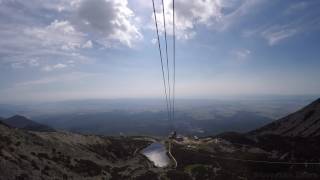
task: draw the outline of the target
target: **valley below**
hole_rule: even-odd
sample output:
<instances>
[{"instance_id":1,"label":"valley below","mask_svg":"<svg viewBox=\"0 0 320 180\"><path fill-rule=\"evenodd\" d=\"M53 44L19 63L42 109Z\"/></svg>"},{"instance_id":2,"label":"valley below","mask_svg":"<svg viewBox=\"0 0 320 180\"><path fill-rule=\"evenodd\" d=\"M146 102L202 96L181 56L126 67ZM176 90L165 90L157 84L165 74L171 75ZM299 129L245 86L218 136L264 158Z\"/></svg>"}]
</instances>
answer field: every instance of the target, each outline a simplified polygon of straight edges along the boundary
<instances>
[{"instance_id":1,"label":"valley below","mask_svg":"<svg viewBox=\"0 0 320 180\"><path fill-rule=\"evenodd\" d=\"M37 180L48 179L121 180L207 180L216 179L227 180L258 179L320 179L320 133L319 129L320 123L320 98L305 107L285 117L250 131L244 132L226 132L209 135L198 136L180 131L169 136L149 135L130 135L125 134L115 135L96 135L99 133L79 133L56 129L33 121L23 116L14 116L10 118L0 120L0 180Z\"/></svg>"}]
</instances>

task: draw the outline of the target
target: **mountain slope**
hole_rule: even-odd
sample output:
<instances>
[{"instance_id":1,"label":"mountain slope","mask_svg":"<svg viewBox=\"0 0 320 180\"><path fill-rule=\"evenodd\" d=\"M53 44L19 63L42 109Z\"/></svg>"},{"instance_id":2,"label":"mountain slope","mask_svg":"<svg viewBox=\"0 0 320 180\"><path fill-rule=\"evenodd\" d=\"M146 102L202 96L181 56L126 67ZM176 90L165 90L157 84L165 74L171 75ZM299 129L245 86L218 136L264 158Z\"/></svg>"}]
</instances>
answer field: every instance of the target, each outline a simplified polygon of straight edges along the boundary
<instances>
[{"instance_id":1,"label":"mountain slope","mask_svg":"<svg viewBox=\"0 0 320 180\"><path fill-rule=\"evenodd\" d=\"M11 127L23 129L35 131L39 131L50 132L55 131L54 129L50 127L33 121L23 116L16 115L7 119L3 119L2 122L10 126Z\"/></svg>"},{"instance_id":2,"label":"mountain slope","mask_svg":"<svg viewBox=\"0 0 320 180\"><path fill-rule=\"evenodd\" d=\"M320 135L320 99L318 99L302 109L285 117L256 130L249 133L252 134L259 135L272 134L284 136L295 137L315 137Z\"/></svg>"},{"instance_id":3,"label":"mountain slope","mask_svg":"<svg viewBox=\"0 0 320 180\"><path fill-rule=\"evenodd\" d=\"M151 142L147 141L142 138L137 140L133 138L113 138L58 132L41 132L23 131L19 129L8 128L0 123L0 180L9 180L22 179L26 180L55 179L84 179L88 180L93 179L127 179L144 176L152 169L152 164L138 153L135 155L136 150L146 146ZM148 179L154 179L152 176Z\"/></svg>"}]
</instances>

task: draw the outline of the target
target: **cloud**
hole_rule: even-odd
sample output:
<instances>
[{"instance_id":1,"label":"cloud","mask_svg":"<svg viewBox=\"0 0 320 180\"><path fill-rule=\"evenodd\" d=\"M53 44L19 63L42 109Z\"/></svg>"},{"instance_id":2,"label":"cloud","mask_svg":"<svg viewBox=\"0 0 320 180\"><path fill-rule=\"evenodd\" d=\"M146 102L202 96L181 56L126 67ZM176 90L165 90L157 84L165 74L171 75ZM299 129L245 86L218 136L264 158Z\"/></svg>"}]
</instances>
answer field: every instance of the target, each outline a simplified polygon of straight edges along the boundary
<instances>
[{"instance_id":1,"label":"cloud","mask_svg":"<svg viewBox=\"0 0 320 180\"><path fill-rule=\"evenodd\" d=\"M71 25L69 21L64 21L54 20L51 24L45 27L42 27L28 28L25 30L25 34L41 41L41 46L47 48L53 48L59 50L67 50L65 51L74 50L80 48L87 43L86 38L85 40L86 35L83 33L76 31L74 27Z\"/></svg>"},{"instance_id":2,"label":"cloud","mask_svg":"<svg viewBox=\"0 0 320 180\"><path fill-rule=\"evenodd\" d=\"M58 20L58 16L54 5L60 4L61 0L46 1L40 4L37 0L23 1L18 0L14 1L3 1L0 7L0 21L1 25L0 32L0 65L9 65L15 69L19 68L36 67L42 70L47 64L61 63L72 60L77 63L82 63L87 62L91 59L81 52L81 48L88 47L88 43L87 34L77 31L71 23L67 20ZM16 8L20 6L23 11Z\"/></svg>"},{"instance_id":3,"label":"cloud","mask_svg":"<svg viewBox=\"0 0 320 180\"><path fill-rule=\"evenodd\" d=\"M243 31L243 36L251 38L255 36L265 39L270 46L274 46L286 40L303 33L309 32L316 31L320 29L320 19L316 10L312 8L319 6L319 2L315 1L304 1L296 3L297 2L286 2L285 0L287 8L283 11L273 13L275 14L270 14L270 18L263 22L259 22L254 28L247 30ZM270 7L274 8L281 5L281 2L276 2Z\"/></svg>"},{"instance_id":4,"label":"cloud","mask_svg":"<svg viewBox=\"0 0 320 180\"><path fill-rule=\"evenodd\" d=\"M58 75L53 76L45 77L38 79L22 82L16 83L15 86L18 87L22 87L39 85L45 85L53 83L59 83L75 81L80 80L87 77L94 76L97 74L93 74L81 72L72 72L70 73Z\"/></svg>"},{"instance_id":5,"label":"cloud","mask_svg":"<svg viewBox=\"0 0 320 180\"><path fill-rule=\"evenodd\" d=\"M270 46L278 44L279 42L284 40L295 35L299 32L299 30L291 27L283 26L272 26L262 32L261 33L262 37L265 38Z\"/></svg>"},{"instance_id":6,"label":"cloud","mask_svg":"<svg viewBox=\"0 0 320 180\"><path fill-rule=\"evenodd\" d=\"M233 56L235 60L239 61L243 61L247 59L248 59L251 54L251 51L247 49L238 49L231 51L231 55Z\"/></svg>"},{"instance_id":7,"label":"cloud","mask_svg":"<svg viewBox=\"0 0 320 180\"><path fill-rule=\"evenodd\" d=\"M108 47L112 46L113 44L119 42L127 46L132 47L134 42L142 39L142 35L139 31L139 29L135 23L135 15L133 11L128 7L128 2L125 0L81 0L75 10L75 18L72 22L82 31L91 34L94 39L98 42Z\"/></svg>"},{"instance_id":8,"label":"cloud","mask_svg":"<svg viewBox=\"0 0 320 180\"><path fill-rule=\"evenodd\" d=\"M219 22L213 28L219 31L224 31L244 22L248 20L249 15L252 15L258 12L259 12L260 8L263 8L264 3L269 1L263 0L232 0L227 3L227 1L222 1L220 2L224 2L225 6L222 7L224 13Z\"/></svg>"},{"instance_id":9,"label":"cloud","mask_svg":"<svg viewBox=\"0 0 320 180\"><path fill-rule=\"evenodd\" d=\"M301 11L305 9L309 4L306 2L302 1L302 2L295 3L289 6L284 12L284 14L289 15L291 14L296 13L299 11Z\"/></svg>"},{"instance_id":10,"label":"cloud","mask_svg":"<svg viewBox=\"0 0 320 180\"><path fill-rule=\"evenodd\" d=\"M193 38L196 34L196 30L198 26L203 26L210 29L220 31L226 30L234 24L238 22L241 17L251 12L250 10L262 2L263 0L258 1L254 0L234 0L230 1L214 0L191 0L187 1L183 0L176 0L175 3L176 25L176 35L178 39L189 39ZM165 1L165 12L167 27L167 33L172 36L172 24L173 22L172 17L173 13L172 8L172 1ZM157 8L156 13L160 31L162 32L164 31L163 24L162 12L162 8L161 4L156 4ZM152 16L152 22L151 27L153 28L154 24L153 15Z\"/></svg>"},{"instance_id":11,"label":"cloud","mask_svg":"<svg viewBox=\"0 0 320 180\"><path fill-rule=\"evenodd\" d=\"M243 32L243 36L249 38L251 38L257 36L262 38L266 40L269 45L272 46L276 45L288 39L303 33L309 32L316 31L320 29L320 18L316 17L313 17L308 14L308 15L296 18L288 22L284 23L274 23L270 25L262 25L259 27L255 29L248 30Z\"/></svg>"},{"instance_id":12,"label":"cloud","mask_svg":"<svg viewBox=\"0 0 320 180\"><path fill-rule=\"evenodd\" d=\"M57 64L52 67L58 69L65 68L68 66L64 64Z\"/></svg>"},{"instance_id":13,"label":"cloud","mask_svg":"<svg viewBox=\"0 0 320 180\"><path fill-rule=\"evenodd\" d=\"M55 70L63 69L68 67L68 65L59 63L60 64L51 65L47 65L42 68L43 71L45 71L49 72Z\"/></svg>"},{"instance_id":14,"label":"cloud","mask_svg":"<svg viewBox=\"0 0 320 180\"><path fill-rule=\"evenodd\" d=\"M92 48L93 46L93 45L91 40L87 41L84 45L83 43L82 48Z\"/></svg>"},{"instance_id":15,"label":"cloud","mask_svg":"<svg viewBox=\"0 0 320 180\"><path fill-rule=\"evenodd\" d=\"M8 65L14 68L38 67L40 69L51 69L52 64L56 64L60 63L65 64L69 61L74 61L73 65L93 61L86 52L90 51L95 44L108 48L118 46L129 47L133 47L135 42L141 40L143 37L139 31L139 27L135 23L136 17L133 11L129 8L126 0L58 0L46 1L32 0L28 1L20 0L5 0L1 1L0 12L0 22L1 26L0 31L0 63ZM36 59L37 62L27 63L31 59Z\"/></svg>"},{"instance_id":16,"label":"cloud","mask_svg":"<svg viewBox=\"0 0 320 180\"><path fill-rule=\"evenodd\" d=\"M40 62L39 64L38 59L29 59L31 60L27 60L18 62L11 63L11 67L14 69L22 69L26 67L38 67L40 66Z\"/></svg>"},{"instance_id":17,"label":"cloud","mask_svg":"<svg viewBox=\"0 0 320 180\"><path fill-rule=\"evenodd\" d=\"M176 34L178 39L188 39L193 38L196 32L194 31L196 25L200 25L209 26L214 21L221 17L220 7L216 0L209 0L205 1L199 0L192 0L188 1L180 0L176 0L175 3L176 23L175 21L176 29ZM165 13L168 30L167 29L168 34L172 34L172 25L173 21L172 18L173 14L172 7L172 1L164 1ZM159 28L161 32L164 31L163 24L163 20L162 5L158 4L156 6L157 9L156 12L158 23ZM154 24L154 18L152 14L152 19L153 23L151 27L153 28Z\"/></svg>"}]
</instances>

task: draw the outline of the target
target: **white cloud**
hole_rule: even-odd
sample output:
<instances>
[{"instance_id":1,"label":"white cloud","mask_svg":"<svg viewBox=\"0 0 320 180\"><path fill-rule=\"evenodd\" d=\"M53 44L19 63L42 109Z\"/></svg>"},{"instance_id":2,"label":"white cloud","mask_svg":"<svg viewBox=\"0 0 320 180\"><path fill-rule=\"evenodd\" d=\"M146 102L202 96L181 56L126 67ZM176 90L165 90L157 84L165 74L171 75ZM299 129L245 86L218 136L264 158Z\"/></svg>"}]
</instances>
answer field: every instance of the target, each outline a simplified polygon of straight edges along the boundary
<instances>
[{"instance_id":1,"label":"white cloud","mask_svg":"<svg viewBox=\"0 0 320 180\"><path fill-rule=\"evenodd\" d=\"M296 2L288 3L287 8L279 15L275 18L270 18L271 21L267 21L262 23L260 23L256 26L257 28L250 29L243 32L243 36L250 38L257 36L262 38L266 40L269 45L272 46L276 45L288 39L303 33L317 31L320 29L320 18L314 14L314 10L310 8L319 5L319 2L313 1L304 1L296 3Z\"/></svg>"},{"instance_id":2,"label":"white cloud","mask_svg":"<svg viewBox=\"0 0 320 180\"><path fill-rule=\"evenodd\" d=\"M127 0L81 0L76 6L75 12L75 17L72 22L83 32L90 33L93 38L99 43L108 47L112 46L119 43L127 46L132 47L134 42L142 39L142 35L139 30L135 21L136 17L134 13L128 6Z\"/></svg>"},{"instance_id":3,"label":"white cloud","mask_svg":"<svg viewBox=\"0 0 320 180\"><path fill-rule=\"evenodd\" d=\"M230 1L214 0L175 0L176 28L176 35L178 39L189 39L193 38L196 34L196 30L197 26L204 26L208 28L220 31L224 30L228 28L234 24L243 16L249 13L251 9L259 4L265 0L234 0ZM172 17L173 13L172 8L172 1L165 1L165 13L166 17L167 33L171 35L172 33L172 24L173 22ZM158 24L160 30L162 33L164 29L163 27L162 8L161 4L156 4L156 8ZM154 29L154 18L152 14L152 22L153 22L150 26Z\"/></svg>"},{"instance_id":4,"label":"white cloud","mask_svg":"<svg viewBox=\"0 0 320 180\"><path fill-rule=\"evenodd\" d=\"M92 48L93 46L93 45L91 40L87 41L84 45L83 43L82 48Z\"/></svg>"},{"instance_id":5,"label":"white cloud","mask_svg":"<svg viewBox=\"0 0 320 180\"><path fill-rule=\"evenodd\" d=\"M67 66L67 65L59 63L59 64L54 65L53 68L58 69L66 68Z\"/></svg>"},{"instance_id":6,"label":"white cloud","mask_svg":"<svg viewBox=\"0 0 320 180\"><path fill-rule=\"evenodd\" d=\"M92 60L81 52L82 46L88 47L90 44L83 33L77 32L71 24L67 21L61 21L55 20L47 26L40 26L40 25L32 27L30 25L18 24L2 24L0 31L0 50L1 64L10 64L13 68L32 67L40 67L49 64L59 63L64 61L68 61L72 60L78 64L81 63L85 63Z\"/></svg>"},{"instance_id":7,"label":"white cloud","mask_svg":"<svg viewBox=\"0 0 320 180\"><path fill-rule=\"evenodd\" d=\"M42 68L43 71L45 71L49 72L55 70L63 69L68 67L68 65L59 63L60 64L51 65L47 65Z\"/></svg>"},{"instance_id":8,"label":"white cloud","mask_svg":"<svg viewBox=\"0 0 320 180\"><path fill-rule=\"evenodd\" d=\"M302 2L295 3L289 6L284 12L284 14L289 15L305 9L309 4L306 2L302 1Z\"/></svg>"},{"instance_id":9,"label":"white cloud","mask_svg":"<svg viewBox=\"0 0 320 180\"><path fill-rule=\"evenodd\" d=\"M29 28L25 30L26 35L39 39L40 42L41 40L41 45L44 47L48 47L67 51L72 50L79 48L86 43L85 34L77 31L75 29L70 23L69 21L64 21L54 20L51 24L45 27L41 27Z\"/></svg>"},{"instance_id":10,"label":"white cloud","mask_svg":"<svg viewBox=\"0 0 320 180\"><path fill-rule=\"evenodd\" d=\"M114 47L119 45L127 47L133 47L135 42L144 38L139 31L139 26L134 22L138 19L134 13L128 6L127 0L52 0L48 1L30 0L31 1L17 0L14 1L4 0L0 7L0 22L1 26L0 31L0 55L1 59L0 63L12 66L13 68L36 67L49 70L52 70L52 64L59 63L66 63L72 60L74 65L85 62L93 61L83 49L92 49L95 43L107 47ZM35 61L28 63L29 59L37 59Z\"/></svg>"},{"instance_id":11,"label":"white cloud","mask_svg":"<svg viewBox=\"0 0 320 180\"><path fill-rule=\"evenodd\" d=\"M22 69L26 67L36 67L40 66L40 64L38 60L39 59L31 59L29 60L28 60L16 62L11 63L11 67L14 69Z\"/></svg>"},{"instance_id":12,"label":"white cloud","mask_svg":"<svg viewBox=\"0 0 320 180\"><path fill-rule=\"evenodd\" d=\"M60 83L73 81L80 80L84 78L96 75L97 74L92 74L80 72L70 72L72 73L63 74L56 76L43 77L43 78L33 80L21 82L15 84L16 87L26 86L43 85L54 83Z\"/></svg>"},{"instance_id":13,"label":"white cloud","mask_svg":"<svg viewBox=\"0 0 320 180\"><path fill-rule=\"evenodd\" d=\"M278 44L279 42L284 40L292 36L296 35L299 31L296 29L283 26L273 26L267 29L262 32L261 33L262 37L265 38L270 46Z\"/></svg>"},{"instance_id":14,"label":"white cloud","mask_svg":"<svg viewBox=\"0 0 320 180\"><path fill-rule=\"evenodd\" d=\"M248 59L251 54L251 51L247 49L238 49L231 51L232 56L234 56L235 60L239 61L243 61L247 59Z\"/></svg>"},{"instance_id":15,"label":"white cloud","mask_svg":"<svg viewBox=\"0 0 320 180\"><path fill-rule=\"evenodd\" d=\"M306 30L300 23L296 24L297 23L290 23L292 24L276 25L266 26L262 26L256 29L248 30L247 30L243 32L243 36L247 38L251 38L257 36L262 38L267 41L268 45L273 46L278 44L283 41L300 33Z\"/></svg>"},{"instance_id":16,"label":"white cloud","mask_svg":"<svg viewBox=\"0 0 320 180\"><path fill-rule=\"evenodd\" d=\"M248 15L251 15L255 13L255 11L259 11L259 7L263 7L263 3L267 2L269 1L263 0L232 0L227 2L230 2L226 4L227 1L219 0L226 6L222 6L224 13L220 20L216 25L214 28L220 31L223 31L232 27L242 22L247 20Z\"/></svg>"},{"instance_id":17,"label":"white cloud","mask_svg":"<svg viewBox=\"0 0 320 180\"><path fill-rule=\"evenodd\" d=\"M201 0L192 0L188 1L182 0L175 0L175 8L176 6L175 12L176 20L175 24L176 28L176 35L178 39L188 39L193 38L196 32L194 31L196 25L201 25L208 26L221 17L220 7L216 0L209 0L205 1ZM168 34L172 34L172 25L173 21L172 18L173 14L172 7L172 1L164 1L165 3L164 7L165 7L166 24L168 29L167 32ZM156 12L158 24L160 31L164 31L163 23L163 19L162 6L158 4L156 6L157 9ZM152 19L153 23L151 26L153 29L154 25L154 16L152 15Z\"/></svg>"}]
</instances>

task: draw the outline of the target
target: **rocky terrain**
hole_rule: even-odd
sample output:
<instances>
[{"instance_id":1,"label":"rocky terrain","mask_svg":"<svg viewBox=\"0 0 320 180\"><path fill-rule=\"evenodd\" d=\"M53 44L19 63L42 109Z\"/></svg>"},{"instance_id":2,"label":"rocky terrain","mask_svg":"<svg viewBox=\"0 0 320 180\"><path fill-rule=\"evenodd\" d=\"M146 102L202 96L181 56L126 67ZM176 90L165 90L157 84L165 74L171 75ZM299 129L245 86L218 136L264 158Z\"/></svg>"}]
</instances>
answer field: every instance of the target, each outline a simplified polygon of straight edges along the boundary
<instances>
[{"instance_id":1,"label":"rocky terrain","mask_svg":"<svg viewBox=\"0 0 320 180\"><path fill-rule=\"evenodd\" d=\"M153 166L146 158L135 151L148 145L150 141L139 138L118 138L93 136L76 134L65 132L35 132L11 128L1 122L0 127L0 180L23 179L33 179L31 180L44 179L127 179L131 178L136 179L142 179L153 175Z\"/></svg>"},{"instance_id":2,"label":"rocky terrain","mask_svg":"<svg viewBox=\"0 0 320 180\"><path fill-rule=\"evenodd\" d=\"M201 138L182 136L170 140L166 138L159 139L148 137L108 137L92 135L83 135L74 133L57 131L43 132L13 128L5 123L0 123L0 180L29 179L35 180L40 179L103 179L118 180L127 179L166 180L170 179L177 180L238 179L320 179L320 139L318 125L320 101L318 100L305 108L273 123L254 131L247 133L237 133L233 132L225 133L215 136ZM155 141L159 141L171 144L170 151L178 165L174 167L172 162L167 168L156 168L153 163L140 153L142 149Z\"/></svg>"},{"instance_id":3,"label":"rocky terrain","mask_svg":"<svg viewBox=\"0 0 320 180\"><path fill-rule=\"evenodd\" d=\"M266 134L274 134L283 136L298 137L313 137L320 136L320 98L309 105L299 111L289 115L283 118L265 126L256 130L251 133L253 134L257 134L261 135Z\"/></svg>"}]
</instances>

